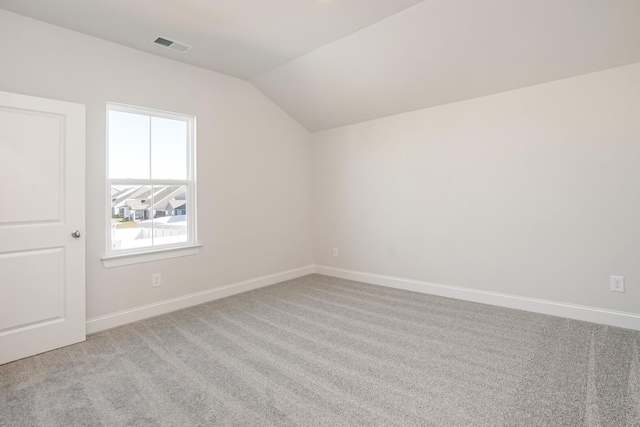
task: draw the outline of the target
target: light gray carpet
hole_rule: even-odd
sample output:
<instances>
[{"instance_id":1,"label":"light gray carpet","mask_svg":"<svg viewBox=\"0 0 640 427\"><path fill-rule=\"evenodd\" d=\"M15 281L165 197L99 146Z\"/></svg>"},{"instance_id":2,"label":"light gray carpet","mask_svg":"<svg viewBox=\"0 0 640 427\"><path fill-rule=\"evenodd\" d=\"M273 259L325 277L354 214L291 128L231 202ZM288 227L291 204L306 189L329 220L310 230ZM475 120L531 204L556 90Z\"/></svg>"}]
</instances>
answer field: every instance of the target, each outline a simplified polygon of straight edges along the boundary
<instances>
[{"instance_id":1,"label":"light gray carpet","mask_svg":"<svg viewBox=\"0 0 640 427\"><path fill-rule=\"evenodd\" d=\"M5 426L288 426L526 426L640 426L640 332L413 293L316 275L309 276L92 335L87 342L0 366L0 425Z\"/></svg>"}]
</instances>

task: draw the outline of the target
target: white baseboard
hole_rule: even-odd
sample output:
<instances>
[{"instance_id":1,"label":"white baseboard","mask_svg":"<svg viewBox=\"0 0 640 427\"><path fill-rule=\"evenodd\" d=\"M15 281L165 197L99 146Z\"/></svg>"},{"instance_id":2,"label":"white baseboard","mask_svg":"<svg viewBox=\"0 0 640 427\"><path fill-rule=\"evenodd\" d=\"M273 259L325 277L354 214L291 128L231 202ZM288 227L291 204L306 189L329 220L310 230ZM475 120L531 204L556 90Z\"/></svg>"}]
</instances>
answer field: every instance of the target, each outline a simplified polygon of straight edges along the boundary
<instances>
[{"instance_id":1,"label":"white baseboard","mask_svg":"<svg viewBox=\"0 0 640 427\"><path fill-rule=\"evenodd\" d=\"M313 266L307 266L234 283L229 285L150 304L94 318L88 319L86 323L87 334L93 333L112 328L136 321L174 311L241 293L300 277L313 273Z\"/></svg>"},{"instance_id":2,"label":"white baseboard","mask_svg":"<svg viewBox=\"0 0 640 427\"><path fill-rule=\"evenodd\" d=\"M516 309L636 330L640 331L640 314L622 312L598 308L478 290L356 271L317 265L298 268L235 283L229 285L150 304L94 318L88 319L86 325L88 334L93 333L200 304L304 276L313 273L394 288L497 306Z\"/></svg>"},{"instance_id":3,"label":"white baseboard","mask_svg":"<svg viewBox=\"0 0 640 427\"><path fill-rule=\"evenodd\" d=\"M598 308L518 296L426 282L336 268L325 266L315 265L313 269L314 273L394 288L474 302L550 315L584 321L636 330L640 330L640 314L622 312Z\"/></svg>"}]
</instances>

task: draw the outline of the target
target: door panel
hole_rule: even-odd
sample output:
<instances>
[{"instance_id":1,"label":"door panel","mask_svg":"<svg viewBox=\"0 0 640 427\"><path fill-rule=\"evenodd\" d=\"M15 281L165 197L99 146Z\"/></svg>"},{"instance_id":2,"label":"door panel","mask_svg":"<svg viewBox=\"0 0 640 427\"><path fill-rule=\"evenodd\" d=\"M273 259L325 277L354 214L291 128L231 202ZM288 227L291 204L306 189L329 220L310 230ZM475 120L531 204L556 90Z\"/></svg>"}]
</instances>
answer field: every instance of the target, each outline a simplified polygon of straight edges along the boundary
<instances>
[{"instance_id":1,"label":"door panel","mask_svg":"<svg viewBox=\"0 0 640 427\"><path fill-rule=\"evenodd\" d=\"M14 184L2 186L2 197L9 202L0 207L0 223L59 220L64 194L61 190L63 174L61 169L64 159L60 158L66 148L57 146L65 141L60 137L64 124L64 116L47 114L25 110L21 111L2 108L0 112L0 158L4 160L0 169L0 182ZM32 143L23 143L37 140L37 147Z\"/></svg>"},{"instance_id":2,"label":"door panel","mask_svg":"<svg viewBox=\"0 0 640 427\"><path fill-rule=\"evenodd\" d=\"M64 260L64 248L59 248L51 249L0 254L0 277L12 277L11 281L3 280L0 284L0 301L10 301L12 304L3 304L3 309L0 313L0 333L11 329L34 325L38 323L64 318L63 304L64 280L62 268Z\"/></svg>"},{"instance_id":3,"label":"door panel","mask_svg":"<svg viewBox=\"0 0 640 427\"><path fill-rule=\"evenodd\" d=\"M84 121L85 113L82 105L9 93L0 92L0 201L0 364L85 340L85 260L84 235L77 239L70 234L75 230L84 231Z\"/></svg>"}]
</instances>

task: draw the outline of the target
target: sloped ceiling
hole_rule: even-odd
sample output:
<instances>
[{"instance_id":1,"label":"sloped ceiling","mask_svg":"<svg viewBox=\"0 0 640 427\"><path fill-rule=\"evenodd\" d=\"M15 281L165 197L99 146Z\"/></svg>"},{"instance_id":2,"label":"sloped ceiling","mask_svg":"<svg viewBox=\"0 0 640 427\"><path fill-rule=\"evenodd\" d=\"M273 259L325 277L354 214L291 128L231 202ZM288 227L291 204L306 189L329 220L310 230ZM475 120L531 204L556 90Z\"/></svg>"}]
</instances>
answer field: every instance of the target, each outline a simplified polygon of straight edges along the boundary
<instances>
[{"instance_id":1,"label":"sloped ceiling","mask_svg":"<svg viewBox=\"0 0 640 427\"><path fill-rule=\"evenodd\" d=\"M640 0L427 0L417 5L357 32L318 49L251 80L260 89L309 130L316 131L556 80L640 61Z\"/></svg>"},{"instance_id":2,"label":"sloped ceiling","mask_svg":"<svg viewBox=\"0 0 640 427\"><path fill-rule=\"evenodd\" d=\"M640 61L640 0L210 0L0 0L1 8L152 53L249 80L310 131L321 130L551 81ZM181 54L150 43L158 34L194 46L189 52Z\"/></svg>"},{"instance_id":3,"label":"sloped ceiling","mask_svg":"<svg viewBox=\"0 0 640 427\"><path fill-rule=\"evenodd\" d=\"M0 8L141 50L244 79L249 79L420 2L422 0L0 0ZM157 34L192 46L192 50L183 54L152 44Z\"/></svg>"}]
</instances>

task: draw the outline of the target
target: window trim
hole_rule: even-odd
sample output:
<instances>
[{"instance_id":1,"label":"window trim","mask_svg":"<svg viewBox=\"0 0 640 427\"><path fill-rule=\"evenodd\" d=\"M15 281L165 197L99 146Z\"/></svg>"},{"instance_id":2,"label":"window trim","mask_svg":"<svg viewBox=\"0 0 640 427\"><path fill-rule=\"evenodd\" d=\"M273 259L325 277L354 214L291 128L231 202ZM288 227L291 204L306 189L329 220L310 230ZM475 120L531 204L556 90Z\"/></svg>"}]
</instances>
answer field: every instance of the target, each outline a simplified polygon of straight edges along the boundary
<instances>
[{"instance_id":1,"label":"window trim","mask_svg":"<svg viewBox=\"0 0 640 427\"><path fill-rule=\"evenodd\" d=\"M192 115L171 112L116 103L108 102L105 111L106 121L105 166L105 199L108 203L105 210L104 232L105 236L105 252L102 258L105 268L197 254L201 246L197 239L197 214L196 149L196 117ZM109 174L109 111L114 111L153 117L184 121L187 125L187 179L183 180L133 179L110 179ZM187 193L187 241L183 243L170 244L120 250L112 250L111 231L111 189L112 185L185 185Z\"/></svg>"},{"instance_id":2,"label":"window trim","mask_svg":"<svg viewBox=\"0 0 640 427\"><path fill-rule=\"evenodd\" d=\"M161 249L157 249L124 254L106 255L102 257L103 264L105 268L110 268L128 265L161 260L186 256L197 255L202 245L200 244L194 244L194 245L179 247L167 248L163 246Z\"/></svg>"}]
</instances>

